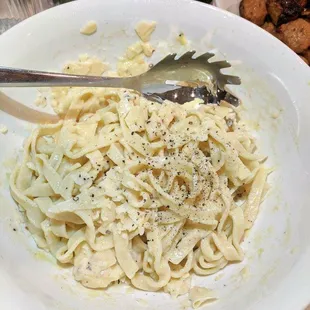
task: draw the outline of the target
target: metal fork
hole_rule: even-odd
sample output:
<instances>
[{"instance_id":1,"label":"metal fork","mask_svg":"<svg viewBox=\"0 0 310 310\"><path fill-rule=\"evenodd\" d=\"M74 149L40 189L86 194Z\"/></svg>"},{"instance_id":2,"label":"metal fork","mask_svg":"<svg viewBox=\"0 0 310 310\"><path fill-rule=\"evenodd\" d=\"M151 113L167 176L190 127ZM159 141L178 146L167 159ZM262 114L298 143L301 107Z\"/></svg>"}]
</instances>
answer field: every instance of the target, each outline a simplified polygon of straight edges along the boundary
<instances>
[{"instance_id":1,"label":"metal fork","mask_svg":"<svg viewBox=\"0 0 310 310\"><path fill-rule=\"evenodd\" d=\"M235 105L239 105L239 100L225 90L225 85L241 85L240 77L230 75L222 74L221 69L232 67L227 61L220 61L212 62L208 61L215 55L211 53L206 53L194 58L195 51L189 51L179 57L175 54L170 54L153 66L146 72L140 75L122 78L75 75L9 68L5 67L0 67L0 87L57 87L61 86L74 87L109 87L133 89L139 92L147 98L159 102L167 99L181 104L192 100L196 97L203 99L205 103L217 103L221 100L224 99Z\"/></svg>"}]
</instances>

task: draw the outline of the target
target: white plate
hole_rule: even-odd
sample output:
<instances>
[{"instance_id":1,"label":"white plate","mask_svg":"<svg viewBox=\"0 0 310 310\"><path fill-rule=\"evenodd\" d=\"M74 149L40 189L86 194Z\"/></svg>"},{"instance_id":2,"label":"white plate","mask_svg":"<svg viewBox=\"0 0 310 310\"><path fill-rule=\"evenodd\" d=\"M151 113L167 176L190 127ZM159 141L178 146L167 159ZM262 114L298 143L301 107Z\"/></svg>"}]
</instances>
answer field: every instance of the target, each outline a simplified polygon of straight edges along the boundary
<instances>
[{"instance_id":1,"label":"white plate","mask_svg":"<svg viewBox=\"0 0 310 310\"><path fill-rule=\"evenodd\" d=\"M220 272L221 278L216 275L204 278L195 278L194 283L215 289L218 293L219 301L208 306L208 309L302 309L310 300L310 256L309 247L310 225L309 191L310 147L309 139L310 125L310 70L293 52L260 28L234 15L197 2L184 0L158 0L154 1L132 0L94 0L90 1L78 1L51 9L23 22L0 37L0 53L1 65L39 69L60 69L64 62L86 52L106 57L108 61L115 62L117 55L121 55L128 44L137 40L133 30L134 24L141 19L149 19L158 21L158 26L152 40L154 45L163 40L169 41L171 45L158 48L154 61L172 49L178 49L175 37L180 30L192 41L192 47L204 52L216 46L219 55L230 60L240 60L230 72L240 75L243 81L242 86L233 88L244 101L249 118L256 120L256 133L265 153L270 154L269 165L275 165L276 171L270 179L272 188L253 228L243 244L247 256L243 263L231 265ZM47 309L163 309L185 309L186 296L174 301L164 293L148 293L116 287L104 292L84 289L72 280L70 269L63 269L54 264L48 256L37 250L31 238L20 226L21 218L14 203L10 198L7 180L8 159L16 156L21 147L23 140L29 133L26 124L0 112L0 123L8 126L9 134L0 136L0 162L6 162L7 166L0 169L1 188L0 193L0 309L28 310ZM12 89L6 93L28 104L32 104L36 94L34 90ZM78 31L87 20L97 20L98 30L94 36L82 36Z\"/></svg>"}]
</instances>

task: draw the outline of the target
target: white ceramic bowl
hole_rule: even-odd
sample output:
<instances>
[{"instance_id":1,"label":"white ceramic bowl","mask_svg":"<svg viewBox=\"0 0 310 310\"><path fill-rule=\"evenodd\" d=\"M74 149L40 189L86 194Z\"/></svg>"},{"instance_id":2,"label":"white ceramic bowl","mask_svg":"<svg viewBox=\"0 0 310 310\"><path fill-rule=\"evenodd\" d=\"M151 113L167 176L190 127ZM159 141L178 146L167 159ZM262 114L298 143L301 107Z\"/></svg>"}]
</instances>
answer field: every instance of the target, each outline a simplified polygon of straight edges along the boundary
<instances>
[{"instance_id":1,"label":"white ceramic bowl","mask_svg":"<svg viewBox=\"0 0 310 310\"><path fill-rule=\"evenodd\" d=\"M222 9L226 10L235 14L239 15L239 8L241 0L214 0L213 3L216 6Z\"/></svg>"},{"instance_id":2,"label":"white ceramic bowl","mask_svg":"<svg viewBox=\"0 0 310 310\"><path fill-rule=\"evenodd\" d=\"M255 225L243 244L247 257L243 263L228 266L220 274L204 278L195 278L194 283L215 289L220 297L218 302L208 305L208 309L287 309L300 310L310 302L310 254L309 247L310 225L309 191L310 149L309 137L310 129L310 70L293 52L266 32L252 24L234 15L194 1L180 0L117 0L78 1L46 11L23 22L0 37L0 65L39 69L60 69L64 62L86 52L100 56L105 55L107 60L113 63L131 42L137 41L133 29L135 23L141 19L157 20L158 25L152 41L155 45L160 41L169 41L170 45L160 43L154 61L172 49L178 49L175 39L177 32L182 30L191 41L191 46L202 52L216 47L218 56L237 61L232 72L239 75L243 82L242 87L235 87L234 91L242 98L264 152L269 155L269 165L277 168L270 179L272 188L262 207ZM57 266L49 256L38 250L28 233L22 229L22 218L9 194L7 176L11 166L15 165L13 159L21 148L25 136L30 135L26 124L1 112L0 122L9 128L8 135L0 135L0 161L6 165L0 168L1 187L0 192L0 309L28 310L47 309L171 309L186 309L186 296L174 301L164 293L145 293L120 287L112 288L106 292L86 290L72 280L70 268L65 270ZM36 91L27 89L11 89L4 91L14 98L33 106ZM92 36L82 36L78 31L87 20L97 20L99 30Z\"/></svg>"}]
</instances>

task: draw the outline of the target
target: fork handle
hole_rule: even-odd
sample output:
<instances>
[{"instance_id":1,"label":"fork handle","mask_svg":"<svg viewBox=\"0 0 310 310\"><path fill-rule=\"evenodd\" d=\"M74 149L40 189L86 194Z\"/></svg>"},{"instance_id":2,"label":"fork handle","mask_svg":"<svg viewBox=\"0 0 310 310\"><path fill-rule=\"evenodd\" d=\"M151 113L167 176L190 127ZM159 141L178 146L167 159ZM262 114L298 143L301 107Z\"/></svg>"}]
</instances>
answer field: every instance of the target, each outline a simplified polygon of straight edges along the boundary
<instances>
[{"instance_id":1,"label":"fork handle","mask_svg":"<svg viewBox=\"0 0 310 310\"><path fill-rule=\"evenodd\" d=\"M78 75L56 73L39 71L13 68L0 66L0 87L65 87L63 86L72 87L102 87L125 88L135 89L138 81L138 77L121 78Z\"/></svg>"}]
</instances>

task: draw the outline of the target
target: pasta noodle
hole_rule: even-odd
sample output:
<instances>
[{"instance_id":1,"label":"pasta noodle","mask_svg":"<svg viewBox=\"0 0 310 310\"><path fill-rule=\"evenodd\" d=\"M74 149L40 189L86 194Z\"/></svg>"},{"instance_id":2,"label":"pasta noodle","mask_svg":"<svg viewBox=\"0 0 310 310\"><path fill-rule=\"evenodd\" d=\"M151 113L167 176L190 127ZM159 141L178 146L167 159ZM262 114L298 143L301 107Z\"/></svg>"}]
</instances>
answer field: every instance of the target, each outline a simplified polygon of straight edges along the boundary
<instances>
[{"instance_id":1,"label":"pasta noodle","mask_svg":"<svg viewBox=\"0 0 310 310\"><path fill-rule=\"evenodd\" d=\"M57 124L40 126L34 131L25 144L24 159L11 176L10 183L12 196L25 211L30 224L29 228L39 246L50 251L59 262L74 265L73 273L77 281L90 288L105 288L116 281L128 279L135 288L148 291L164 290L175 296L189 292L194 308L214 297L207 289L190 288L190 274L207 275L212 274L223 268L230 262L242 261L244 255L240 245L245 231L251 227L257 215L264 190L267 174L262 164L264 157L257 155L255 142L240 119L236 109L223 102L218 106L200 104L198 100L181 105L166 101L161 105L147 100L129 91L89 88L71 91L72 102L67 112L67 118Z\"/></svg>"},{"instance_id":2,"label":"pasta noodle","mask_svg":"<svg viewBox=\"0 0 310 310\"><path fill-rule=\"evenodd\" d=\"M200 287L194 287L190 289L189 294L189 298L192 302L192 305L194 309L198 308L204 304L211 301L216 300L216 299L215 295L213 291L206 288Z\"/></svg>"},{"instance_id":3,"label":"pasta noodle","mask_svg":"<svg viewBox=\"0 0 310 310\"><path fill-rule=\"evenodd\" d=\"M238 109L223 101L218 105L204 105L197 99L182 105L166 101L162 105L149 101L129 90L102 88L57 88L52 91L52 107L64 118L59 123L37 127L25 142L23 159L11 175L10 186L12 197L25 211L29 229L39 247L48 250L60 263L72 265L74 278L88 288L105 288L119 281L128 282L138 289L155 292L162 290L176 297L188 293L194 309L215 298L215 293L206 288L191 286L191 274L204 276L216 273L231 262L242 261L244 255L241 244L246 230L251 228L257 216L267 185L267 172L263 164L265 157L256 153L256 142L240 118ZM118 66L118 74L135 74L145 71L148 66L141 57L151 55L149 43L139 42L129 47ZM101 75L108 67L96 58L82 55L77 63L68 63L64 72L80 74ZM147 39L155 26L145 30L142 26L136 30Z\"/></svg>"}]
</instances>

